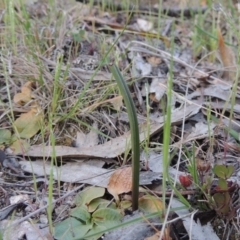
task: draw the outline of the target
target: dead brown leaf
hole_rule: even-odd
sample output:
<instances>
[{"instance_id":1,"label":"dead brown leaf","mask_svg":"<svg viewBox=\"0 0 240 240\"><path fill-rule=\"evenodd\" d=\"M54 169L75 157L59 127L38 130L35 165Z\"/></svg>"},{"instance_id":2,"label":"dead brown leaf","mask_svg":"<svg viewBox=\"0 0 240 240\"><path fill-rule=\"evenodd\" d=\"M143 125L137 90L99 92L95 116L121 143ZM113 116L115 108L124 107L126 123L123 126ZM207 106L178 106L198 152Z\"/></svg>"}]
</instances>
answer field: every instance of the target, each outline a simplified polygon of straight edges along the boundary
<instances>
[{"instance_id":1,"label":"dead brown leaf","mask_svg":"<svg viewBox=\"0 0 240 240\"><path fill-rule=\"evenodd\" d=\"M33 82L29 81L26 83L25 83L21 89L21 93L17 93L14 97L13 99L14 103L18 104L23 105L28 102L32 99L32 92L31 88L33 84Z\"/></svg>"},{"instance_id":2,"label":"dead brown leaf","mask_svg":"<svg viewBox=\"0 0 240 240\"><path fill-rule=\"evenodd\" d=\"M42 125L43 119L43 115L44 117L42 110L37 106L33 107L32 107L30 111L26 113L21 114L19 118L15 120L15 121L13 124L19 135L19 137L28 139L34 136L40 129Z\"/></svg>"},{"instance_id":3,"label":"dead brown leaf","mask_svg":"<svg viewBox=\"0 0 240 240\"><path fill-rule=\"evenodd\" d=\"M119 200L119 199L118 195L124 193L130 192L132 188L132 167L128 167L126 168L122 168L115 171L111 176L109 180L108 186L107 188L109 193L114 196L114 197L118 202Z\"/></svg>"}]
</instances>

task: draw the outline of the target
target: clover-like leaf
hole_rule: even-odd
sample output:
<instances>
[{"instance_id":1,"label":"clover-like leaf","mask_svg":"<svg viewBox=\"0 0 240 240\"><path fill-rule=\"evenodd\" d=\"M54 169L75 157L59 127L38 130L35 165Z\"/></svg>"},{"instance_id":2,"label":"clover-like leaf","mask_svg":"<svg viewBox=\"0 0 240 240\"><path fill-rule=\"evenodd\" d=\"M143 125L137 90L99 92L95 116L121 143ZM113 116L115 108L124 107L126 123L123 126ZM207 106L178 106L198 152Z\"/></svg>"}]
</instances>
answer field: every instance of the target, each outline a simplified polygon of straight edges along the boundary
<instances>
[{"instance_id":1,"label":"clover-like leaf","mask_svg":"<svg viewBox=\"0 0 240 240\"><path fill-rule=\"evenodd\" d=\"M232 176L230 175L232 175L234 171L234 167L232 166L221 165L217 165L213 168L213 172L217 175L216 176L223 179L227 179L228 178Z\"/></svg>"},{"instance_id":2,"label":"clover-like leaf","mask_svg":"<svg viewBox=\"0 0 240 240\"><path fill-rule=\"evenodd\" d=\"M228 189L228 185L226 180L221 178L218 180L218 187L222 190L227 190Z\"/></svg>"}]
</instances>

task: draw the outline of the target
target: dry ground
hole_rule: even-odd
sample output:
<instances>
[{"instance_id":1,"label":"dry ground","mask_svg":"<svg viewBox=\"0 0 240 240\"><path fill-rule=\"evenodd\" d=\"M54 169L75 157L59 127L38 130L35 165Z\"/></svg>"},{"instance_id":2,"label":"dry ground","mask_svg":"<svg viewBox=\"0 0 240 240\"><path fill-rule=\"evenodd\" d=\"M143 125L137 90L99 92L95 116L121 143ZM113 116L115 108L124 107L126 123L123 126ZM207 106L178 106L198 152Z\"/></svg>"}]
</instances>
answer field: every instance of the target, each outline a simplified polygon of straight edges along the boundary
<instances>
[{"instance_id":1,"label":"dry ground","mask_svg":"<svg viewBox=\"0 0 240 240\"><path fill-rule=\"evenodd\" d=\"M164 234L164 239L204 239L239 239L239 172L240 152L239 139L240 121L239 88L238 84L239 74L238 20L240 12L235 1L227 1L222 4L214 4L209 1L164 1L141 1L134 4L106 1L94 1L94 7L89 3L70 1L7 1L0 3L0 145L1 174L0 179L1 203L0 218L3 239L80 239L98 233L90 239L97 239L104 233L127 221L128 228L116 230L104 236L108 239L157 239ZM117 84L109 70L109 65L112 61L116 63L129 86L137 113L140 132L141 162L140 185L149 191L146 195L141 189L139 205L141 212L155 214L153 218L141 222L142 216L139 212L132 214L130 195L124 193L131 191L131 171L124 167L131 163L130 127L127 112ZM113 170L117 170L117 180L111 185ZM170 137L166 147L164 133ZM178 206L185 207L186 212L179 212ZM77 192L81 192L80 200L75 198ZM88 186L94 186L93 194ZM68 227L76 223L76 229ZM149 193L155 200L148 199ZM130 220L136 219L135 226ZM99 212L104 208L105 215ZM99 218L105 219L99 224ZM136 227L142 231L135 232Z\"/></svg>"}]
</instances>

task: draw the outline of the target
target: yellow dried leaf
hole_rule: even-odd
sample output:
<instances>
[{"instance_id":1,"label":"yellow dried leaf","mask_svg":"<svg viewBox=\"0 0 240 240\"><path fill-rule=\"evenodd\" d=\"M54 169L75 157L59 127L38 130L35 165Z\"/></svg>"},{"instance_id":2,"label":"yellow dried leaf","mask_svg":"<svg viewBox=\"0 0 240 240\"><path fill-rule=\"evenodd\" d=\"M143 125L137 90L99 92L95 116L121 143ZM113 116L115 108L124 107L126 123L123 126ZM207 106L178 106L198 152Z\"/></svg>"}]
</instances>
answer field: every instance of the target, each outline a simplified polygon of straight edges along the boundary
<instances>
[{"instance_id":1,"label":"yellow dried leaf","mask_svg":"<svg viewBox=\"0 0 240 240\"><path fill-rule=\"evenodd\" d=\"M35 135L40 129L42 125L44 115L43 114L43 113L39 107L33 107L29 112L21 114L19 118L14 122L14 125L20 137L28 139Z\"/></svg>"},{"instance_id":2,"label":"yellow dried leaf","mask_svg":"<svg viewBox=\"0 0 240 240\"><path fill-rule=\"evenodd\" d=\"M13 102L14 100L14 103L21 105L23 105L31 100L31 95L27 95L23 93L17 93L14 97Z\"/></svg>"},{"instance_id":3,"label":"yellow dried leaf","mask_svg":"<svg viewBox=\"0 0 240 240\"><path fill-rule=\"evenodd\" d=\"M112 194L117 201L119 200L118 195L124 193L130 192L132 189L132 168L130 167L126 167L128 168L124 168L116 170L111 176L107 187L109 193Z\"/></svg>"},{"instance_id":4,"label":"yellow dried leaf","mask_svg":"<svg viewBox=\"0 0 240 240\"><path fill-rule=\"evenodd\" d=\"M163 205L162 201L154 196L149 195L145 195L139 199L139 209L144 212L149 213L153 213L158 211L162 211L164 206Z\"/></svg>"},{"instance_id":5,"label":"yellow dried leaf","mask_svg":"<svg viewBox=\"0 0 240 240\"><path fill-rule=\"evenodd\" d=\"M33 82L29 81L26 83L25 83L21 89L21 93L17 93L14 97L13 102L14 100L14 103L18 104L23 105L28 102L32 99L32 92L31 88L33 84Z\"/></svg>"},{"instance_id":6,"label":"yellow dried leaf","mask_svg":"<svg viewBox=\"0 0 240 240\"><path fill-rule=\"evenodd\" d=\"M21 89L23 93L24 92L23 88L25 88L25 87L29 89L31 89L33 86L34 82L30 81L29 81L25 83Z\"/></svg>"},{"instance_id":7,"label":"yellow dried leaf","mask_svg":"<svg viewBox=\"0 0 240 240\"><path fill-rule=\"evenodd\" d=\"M30 147L30 145L26 142L27 141L22 139L18 139L12 143L10 147L10 148L13 152L13 154L26 154L26 153Z\"/></svg>"}]
</instances>

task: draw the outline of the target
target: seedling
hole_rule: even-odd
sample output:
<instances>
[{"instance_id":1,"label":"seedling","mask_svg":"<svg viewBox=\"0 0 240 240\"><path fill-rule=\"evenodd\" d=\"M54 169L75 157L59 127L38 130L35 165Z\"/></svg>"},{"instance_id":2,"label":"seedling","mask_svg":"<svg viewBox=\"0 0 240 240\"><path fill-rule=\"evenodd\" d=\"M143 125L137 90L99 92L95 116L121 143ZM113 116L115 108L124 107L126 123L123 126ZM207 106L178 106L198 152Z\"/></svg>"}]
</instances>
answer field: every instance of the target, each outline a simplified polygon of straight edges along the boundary
<instances>
[{"instance_id":1,"label":"seedling","mask_svg":"<svg viewBox=\"0 0 240 240\"><path fill-rule=\"evenodd\" d=\"M210 208L215 210L218 215L223 216L227 218L230 218L233 211L231 193L237 189L237 185L228 180L234 172L234 167L232 166L221 165L217 165L211 170L219 179L216 185L214 185L213 179L209 177L206 177L210 169L210 164L200 164L198 161L197 168L197 173L199 180L199 185L195 184L195 186L199 189L201 193L195 195L195 200L198 200L197 206L201 209L206 209L206 207ZM194 177L190 175L180 176L179 179L183 187L188 188L191 184L190 178L191 179ZM202 204L205 202L207 204ZM187 166L191 169L191 167Z\"/></svg>"},{"instance_id":2,"label":"seedling","mask_svg":"<svg viewBox=\"0 0 240 240\"><path fill-rule=\"evenodd\" d=\"M218 184L216 185L212 191L212 195L215 205L214 207L216 211L219 215L223 215L228 216L231 214L232 207L232 203L231 194L230 193L236 189L237 185L233 184L232 182L228 182L227 179L233 174L234 168L233 166L220 165L216 165L213 169L213 171L218 178L219 176Z\"/></svg>"}]
</instances>

